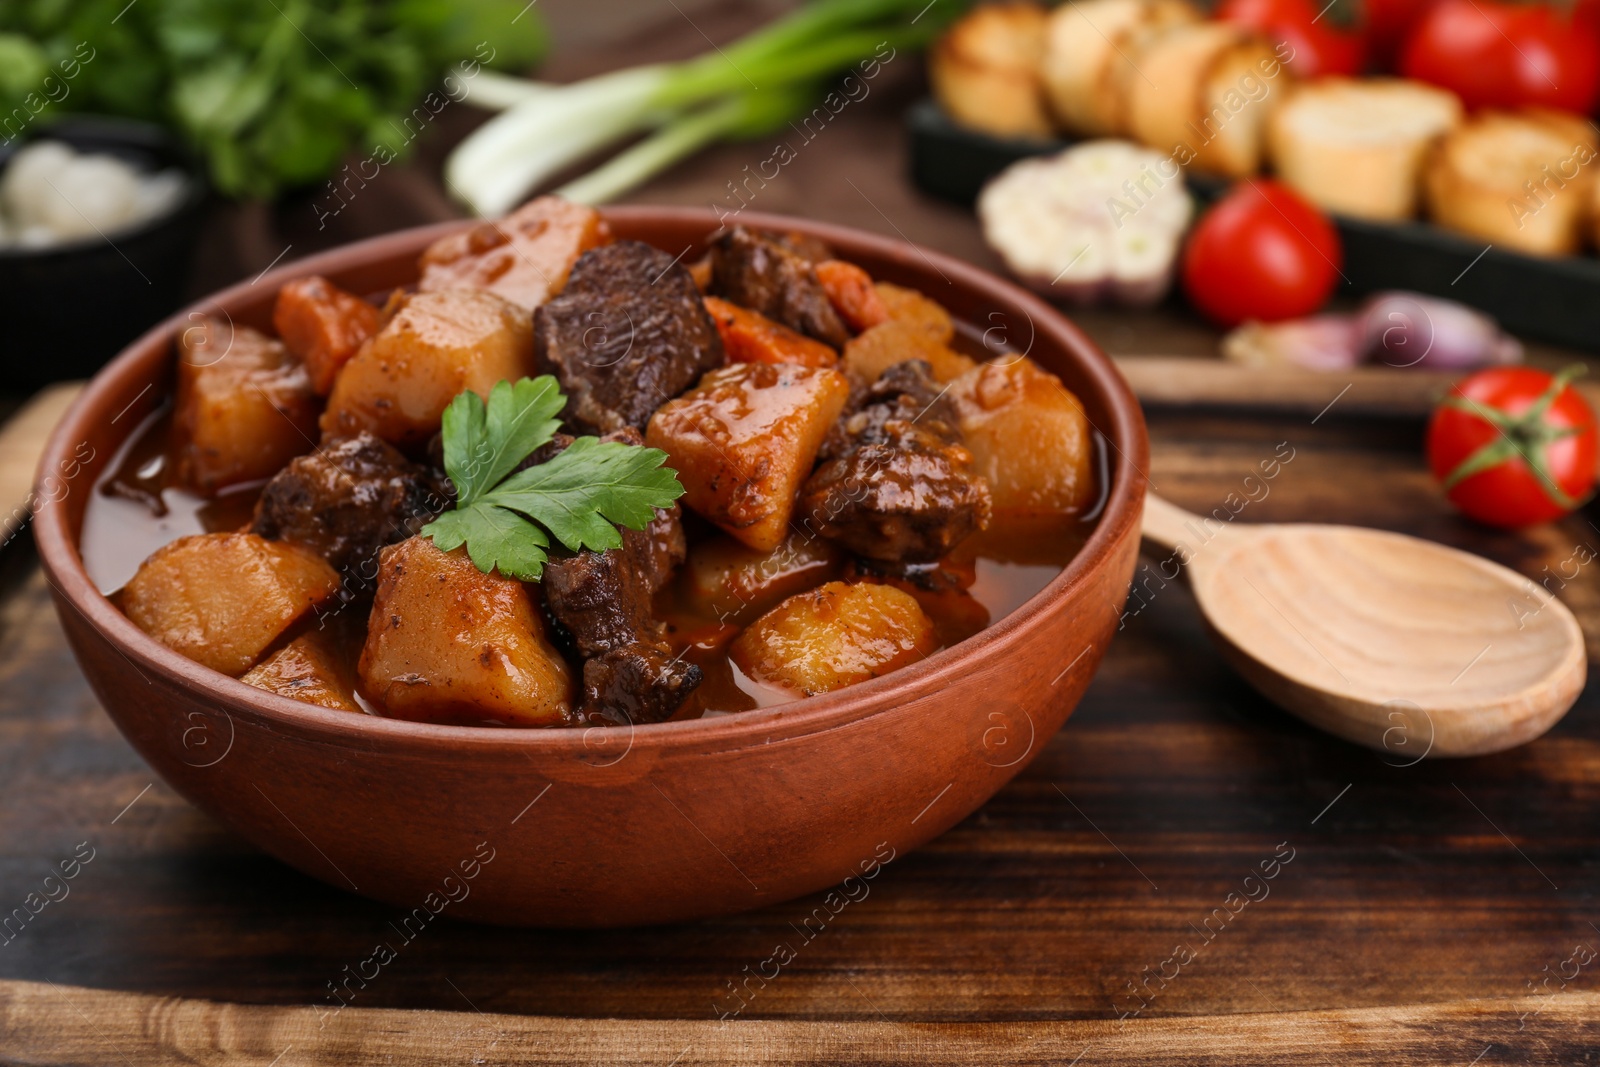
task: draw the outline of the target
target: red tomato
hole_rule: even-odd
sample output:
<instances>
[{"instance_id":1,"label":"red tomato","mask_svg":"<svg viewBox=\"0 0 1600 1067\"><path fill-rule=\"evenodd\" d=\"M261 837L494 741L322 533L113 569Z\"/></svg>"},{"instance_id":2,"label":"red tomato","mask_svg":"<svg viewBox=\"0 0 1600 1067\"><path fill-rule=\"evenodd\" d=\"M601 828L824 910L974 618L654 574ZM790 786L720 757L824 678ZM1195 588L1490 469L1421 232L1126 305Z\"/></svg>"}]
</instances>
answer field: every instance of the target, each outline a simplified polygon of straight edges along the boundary
<instances>
[{"instance_id":1,"label":"red tomato","mask_svg":"<svg viewBox=\"0 0 1600 1067\"><path fill-rule=\"evenodd\" d=\"M1366 0L1363 6L1367 47L1372 58L1382 70L1392 70L1404 44L1414 26L1437 0Z\"/></svg>"},{"instance_id":2,"label":"red tomato","mask_svg":"<svg viewBox=\"0 0 1600 1067\"><path fill-rule=\"evenodd\" d=\"M1588 18L1576 20L1544 3L1508 4L1490 0L1439 0L1414 27L1401 55L1400 71L1404 76L1433 83L1456 92L1468 108L1542 106L1589 114L1600 97L1600 43Z\"/></svg>"},{"instance_id":3,"label":"red tomato","mask_svg":"<svg viewBox=\"0 0 1600 1067\"><path fill-rule=\"evenodd\" d=\"M1576 0L1571 9L1575 25L1586 28L1600 36L1600 0Z\"/></svg>"},{"instance_id":4,"label":"red tomato","mask_svg":"<svg viewBox=\"0 0 1600 1067\"><path fill-rule=\"evenodd\" d=\"M1520 527L1553 520L1577 507L1593 490L1599 446L1594 412L1568 381L1577 368L1554 375L1527 367L1503 367L1481 371L1460 382L1434 411L1426 436L1429 465L1454 504L1472 518L1498 527Z\"/></svg>"},{"instance_id":5,"label":"red tomato","mask_svg":"<svg viewBox=\"0 0 1600 1067\"><path fill-rule=\"evenodd\" d=\"M1222 327L1232 327L1246 320L1273 321L1303 316L1323 306L1339 278L1343 251L1337 231L1323 214L1285 186L1271 180L1246 180L1234 186L1198 223L1184 252L1183 279L1186 293L1196 308Z\"/></svg>"},{"instance_id":6,"label":"red tomato","mask_svg":"<svg viewBox=\"0 0 1600 1067\"><path fill-rule=\"evenodd\" d=\"M1309 78L1325 75L1353 75L1360 72L1365 63L1365 43L1360 33L1343 30L1310 0L1223 0L1214 13L1215 18L1256 30L1277 44L1287 45L1290 50L1285 63L1298 77Z\"/></svg>"}]
</instances>

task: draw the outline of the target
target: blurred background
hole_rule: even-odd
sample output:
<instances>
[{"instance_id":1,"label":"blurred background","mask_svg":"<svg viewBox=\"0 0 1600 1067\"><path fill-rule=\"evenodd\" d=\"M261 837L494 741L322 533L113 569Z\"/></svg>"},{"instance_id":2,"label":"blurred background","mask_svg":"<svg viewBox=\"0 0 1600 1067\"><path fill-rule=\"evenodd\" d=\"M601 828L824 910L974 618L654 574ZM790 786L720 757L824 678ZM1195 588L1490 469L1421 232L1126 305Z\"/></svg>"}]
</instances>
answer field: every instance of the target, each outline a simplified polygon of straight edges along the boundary
<instances>
[{"instance_id":1,"label":"blurred background","mask_svg":"<svg viewBox=\"0 0 1600 1067\"><path fill-rule=\"evenodd\" d=\"M0 366L0 391L22 394L52 378L81 377L179 304L325 248L408 226L506 210L536 192L809 215L908 238L1019 276L1065 304L1108 351L1153 356L1226 356L1238 363L1328 369L1375 363L1451 371L1523 357L1497 324L1528 341L1531 362L1566 366L1600 334L1592 113L1600 83L1600 35L1591 8L1460 0L1229 0L1204 12L1182 0L1097 0L1073 5L864 2L810 4L810 36L792 32L800 5L772 0L617 0L601 8L573 0L215 3L192 0L18 0L0 14L0 310L11 324ZM1310 220L1277 228L1293 247L1276 259L1246 204L1234 205L1243 228L1205 236L1208 209L1231 191L1260 214ZM1116 179L1087 186L1068 162L993 182L1008 167L1086 142L1113 142L1122 155L1075 155ZM660 63L674 76L596 108L589 78ZM1395 290L1450 298L1486 314L1415 299L1361 306L1360 297ZM1143 211L1146 198L1171 170L1166 209ZM976 217L971 203L992 181L993 191ZM1196 54L1213 60L1210 74L1194 74ZM74 314L90 291L97 314Z\"/></svg>"}]
</instances>

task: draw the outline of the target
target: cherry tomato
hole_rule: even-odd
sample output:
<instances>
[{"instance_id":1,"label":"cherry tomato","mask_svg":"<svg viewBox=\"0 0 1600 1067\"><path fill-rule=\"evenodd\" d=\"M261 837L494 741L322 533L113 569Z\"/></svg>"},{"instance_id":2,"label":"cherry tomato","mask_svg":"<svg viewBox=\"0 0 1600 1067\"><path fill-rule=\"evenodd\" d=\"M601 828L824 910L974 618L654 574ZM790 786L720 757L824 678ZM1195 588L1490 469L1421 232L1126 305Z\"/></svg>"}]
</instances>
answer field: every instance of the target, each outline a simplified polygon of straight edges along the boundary
<instances>
[{"instance_id":1,"label":"cherry tomato","mask_svg":"<svg viewBox=\"0 0 1600 1067\"><path fill-rule=\"evenodd\" d=\"M1575 509L1592 492L1600 443L1594 412L1568 381L1581 366L1555 375L1527 367L1503 367L1481 371L1460 382L1434 411L1427 433L1427 455L1433 473L1445 487L1449 499L1468 516L1491 525L1516 528L1553 520Z\"/></svg>"},{"instance_id":2,"label":"cherry tomato","mask_svg":"<svg viewBox=\"0 0 1600 1067\"><path fill-rule=\"evenodd\" d=\"M1367 0L1363 5L1366 42L1369 54L1381 70L1392 71L1403 46L1415 25L1438 0Z\"/></svg>"},{"instance_id":3,"label":"cherry tomato","mask_svg":"<svg viewBox=\"0 0 1600 1067\"><path fill-rule=\"evenodd\" d=\"M1362 33L1343 30L1311 0L1223 0L1214 13L1215 18L1256 30L1277 44L1287 45L1290 51L1285 65L1301 78L1310 78L1325 75L1354 75L1361 71L1365 62L1366 49Z\"/></svg>"},{"instance_id":4,"label":"cherry tomato","mask_svg":"<svg viewBox=\"0 0 1600 1067\"><path fill-rule=\"evenodd\" d=\"M1456 92L1469 109L1542 106L1589 114L1600 97L1600 42L1588 17L1577 19L1544 3L1509 4L1491 0L1439 0L1415 25L1401 53L1400 71L1404 76L1432 83Z\"/></svg>"},{"instance_id":5,"label":"cherry tomato","mask_svg":"<svg viewBox=\"0 0 1600 1067\"><path fill-rule=\"evenodd\" d=\"M1574 24L1583 27L1600 37L1600 0L1577 0L1571 7Z\"/></svg>"},{"instance_id":6,"label":"cherry tomato","mask_svg":"<svg viewBox=\"0 0 1600 1067\"><path fill-rule=\"evenodd\" d=\"M1343 251L1337 231L1323 214L1285 186L1270 180L1247 180L1236 185L1198 222L1185 250L1182 270L1185 291L1196 308L1222 327L1232 327L1246 320L1273 321L1306 315L1323 306L1339 278Z\"/></svg>"}]
</instances>

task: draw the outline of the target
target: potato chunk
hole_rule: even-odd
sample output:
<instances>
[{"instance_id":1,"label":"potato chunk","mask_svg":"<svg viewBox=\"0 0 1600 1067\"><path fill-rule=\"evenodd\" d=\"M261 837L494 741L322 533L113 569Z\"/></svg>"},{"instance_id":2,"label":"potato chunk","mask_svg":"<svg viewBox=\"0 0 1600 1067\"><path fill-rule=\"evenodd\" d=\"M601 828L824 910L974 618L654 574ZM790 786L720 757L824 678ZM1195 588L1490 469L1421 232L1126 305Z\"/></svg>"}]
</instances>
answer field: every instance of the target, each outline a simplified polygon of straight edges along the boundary
<instances>
[{"instance_id":1,"label":"potato chunk","mask_svg":"<svg viewBox=\"0 0 1600 1067\"><path fill-rule=\"evenodd\" d=\"M486 397L494 384L502 379L513 381L533 373L531 320L524 310L485 290L456 289L401 297L391 303L393 313L386 325L346 366L337 379L321 424L324 438L349 437L366 430L403 449L421 445L439 429L443 411L457 394L468 389Z\"/></svg>"},{"instance_id":2,"label":"potato chunk","mask_svg":"<svg viewBox=\"0 0 1600 1067\"><path fill-rule=\"evenodd\" d=\"M378 586L359 665L361 690L397 718L446 723L494 722L523 726L563 725L571 720L573 685L568 665L545 638L543 625L524 583L480 571L461 548L446 554L424 537L414 537L382 550Z\"/></svg>"},{"instance_id":3,"label":"potato chunk","mask_svg":"<svg viewBox=\"0 0 1600 1067\"><path fill-rule=\"evenodd\" d=\"M1092 447L1087 419L1079 400L1055 377L1024 357L1004 355L961 376L951 389L966 447L973 455L973 470L989 480L995 512L1066 513L1082 510L1093 502L1096 491L1091 467Z\"/></svg>"},{"instance_id":4,"label":"potato chunk","mask_svg":"<svg viewBox=\"0 0 1600 1067\"><path fill-rule=\"evenodd\" d=\"M609 228L593 208L549 196L532 200L498 222L486 222L436 241L421 255L419 289L425 292L459 288L486 289L529 312L560 292L574 263L583 252L613 240Z\"/></svg>"},{"instance_id":5,"label":"potato chunk","mask_svg":"<svg viewBox=\"0 0 1600 1067\"><path fill-rule=\"evenodd\" d=\"M247 533L211 533L181 538L153 552L117 596L120 607L137 626L170 648L206 666L234 676L247 671L288 627L313 607L330 599L340 586L339 576L324 560L307 550Z\"/></svg>"},{"instance_id":6,"label":"potato chunk","mask_svg":"<svg viewBox=\"0 0 1600 1067\"><path fill-rule=\"evenodd\" d=\"M336 710L365 713L355 697L355 676L350 650L343 646L339 634L330 629L312 629L294 639L243 675L241 681L277 695Z\"/></svg>"},{"instance_id":7,"label":"potato chunk","mask_svg":"<svg viewBox=\"0 0 1600 1067\"><path fill-rule=\"evenodd\" d=\"M371 303L334 285L320 275L290 282L280 289L274 308L273 325L287 349L305 365L313 389L320 396L328 395L341 368L380 327L380 312Z\"/></svg>"},{"instance_id":8,"label":"potato chunk","mask_svg":"<svg viewBox=\"0 0 1600 1067\"><path fill-rule=\"evenodd\" d=\"M752 679L810 695L825 692L877 677L925 658L939 647L935 627L914 598L905 592L884 584L831 582L816 589L793 596L756 621L735 640L729 652L734 663Z\"/></svg>"},{"instance_id":9,"label":"potato chunk","mask_svg":"<svg viewBox=\"0 0 1600 1067\"><path fill-rule=\"evenodd\" d=\"M922 330L932 336L941 344L947 344L953 339L954 329L952 318L946 309L917 290L879 281L875 286L877 294L887 313L888 318Z\"/></svg>"},{"instance_id":10,"label":"potato chunk","mask_svg":"<svg viewBox=\"0 0 1600 1067\"><path fill-rule=\"evenodd\" d=\"M177 396L171 429L176 475L180 481L206 495L233 484L270 477L288 461L314 447L319 403L304 369L280 343L255 330L206 316L183 331L178 340Z\"/></svg>"},{"instance_id":11,"label":"potato chunk","mask_svg":"<svg viewBox=\"0 0 1600 1067\"><path fill-rule=\"evenodd\" d=\"M752 548L769 553L783 540L794 508L796 492L809 475L819 447L848 399L849 383L837 370L746 362L712 370L688 393L661 406L648 424L646 444L665 450L685 489L684 503Z\"/></svg>"},{"instance_id":12,"label":"potato chunk","mask_svg":"<svg viewBox=\"0 0 1600 1067\"><path fill-rule=\"evenodd\" d=\"M688 554L683 581L691 603L720 621L742 622L758 615L795 593L817 586L837 573L845 557L842 549L824 538L793 532L771 552L761 552L723 535L696 544Z\"/></svg>"},{"instance_id":13,"label":"potato chunk","mask_svg":"<svg viewBox=\"0 0 1600 1067\"><path fill-rule=\"evenodd\" d=\"M973 360L951 349L931 332L917 325L898 320L890 320L868 329L847 343L844 350L843 365L847 373L861 382L871 383L890 367L909 359L921 359L928 363L935 380L942 383L951 381L977 366Z\"/></svg>"}]
</instances>

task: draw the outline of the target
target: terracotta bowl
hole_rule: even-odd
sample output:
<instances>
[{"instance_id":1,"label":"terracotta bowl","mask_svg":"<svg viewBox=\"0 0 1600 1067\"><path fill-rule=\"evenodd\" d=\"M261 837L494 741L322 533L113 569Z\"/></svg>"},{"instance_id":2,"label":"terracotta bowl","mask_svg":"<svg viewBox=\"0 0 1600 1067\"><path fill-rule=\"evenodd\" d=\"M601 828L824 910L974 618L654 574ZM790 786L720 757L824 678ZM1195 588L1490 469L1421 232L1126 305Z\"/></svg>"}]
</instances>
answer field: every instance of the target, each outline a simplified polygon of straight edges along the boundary
<instances>
[{"instance_id":1,"label":"terracotta bowl","mask_svg":"<svg viewBox=\"0 0 1600 1067\"><path fill-rule=\"evenodd\" d=\"M737 715L619 729L519 730L438 726L336 712L265 693L184 658L144 635L95 589L76 547L91 486L124 439L169 392L175 336L192 312L227 313L235 321L266 328L276 291L287 280L318 272L357 292L379 292L414 281L417 253L461 222L404 231L301 260L220 293L149 332L98 375L56 431L42 460L36 540L65 632L92 687L124 735L159 774L186 798L280 860L330 884L394 904L487 922L547 926L619 926L680 920L750 909L879 872L882 865L960 822L1028 764L1077 704L1115 631L1137 555L1148 441L1138 404L1110 361L1062 315L1014 286L956 260L881 237L797 219L749 215L746 225L814 234L881 279L919 288L994 341L1026 353L1064 379L1108 443L1110 489L1103 513L1081 553L1038 596L972 639L889 676L789 705ZM692 256L718 224L711 212L639 207L606 212L618 234Z\"/></svg>"}]
</instances>

